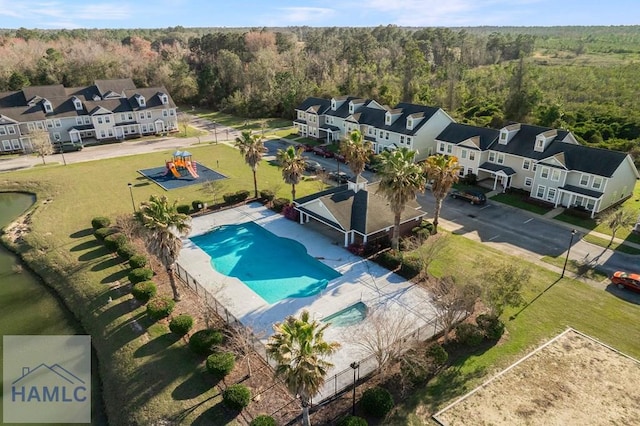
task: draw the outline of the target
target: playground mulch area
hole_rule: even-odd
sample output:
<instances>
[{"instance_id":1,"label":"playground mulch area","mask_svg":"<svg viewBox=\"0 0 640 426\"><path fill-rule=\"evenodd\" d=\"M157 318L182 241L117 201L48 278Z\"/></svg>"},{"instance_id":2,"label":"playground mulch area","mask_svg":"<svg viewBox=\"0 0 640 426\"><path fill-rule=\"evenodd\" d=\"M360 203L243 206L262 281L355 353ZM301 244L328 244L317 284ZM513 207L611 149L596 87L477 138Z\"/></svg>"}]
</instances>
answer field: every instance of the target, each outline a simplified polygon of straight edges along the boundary
<instances>
[{"instance_id":1,"label":"playground mulch area","mask_svg":"<svg viewBox=\"0 0 640 426\"><path fill-rule=\"evenodd\" d=\"M227 178L227 177L205 166L198 164L197 169L198 178L195 178L190 175L184 169L182 172L182 176L179 178L174 177L171 172L166 173L167 171L166 167L159 167L141 170L138 170L139 173L148 178L166 190L176 189L196 184Z\"/></svg>"}]
</instances>

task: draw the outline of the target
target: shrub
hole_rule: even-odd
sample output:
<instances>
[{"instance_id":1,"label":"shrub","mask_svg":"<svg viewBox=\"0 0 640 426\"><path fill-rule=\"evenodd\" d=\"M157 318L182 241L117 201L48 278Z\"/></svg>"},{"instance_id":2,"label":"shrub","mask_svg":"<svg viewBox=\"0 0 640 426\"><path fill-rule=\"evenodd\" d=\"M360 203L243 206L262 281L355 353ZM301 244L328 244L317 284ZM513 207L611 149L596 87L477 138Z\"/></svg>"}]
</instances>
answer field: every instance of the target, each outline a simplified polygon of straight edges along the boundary
<instances>
[{"instance_id":1,"label":"shrub","mask_svg":"<svg viewBox=\"0 0 640 426\"><path fill-rule=\"evenodd\" d=\"M191 208L189 205L183 204L184 205L179 205L176 207L176 211L179 213L184 214L189 214L191 210Z\"/></svg>"},{"instance_id":2,"label":"shrub","mask_svg":"<svg viewBox=\"0 0 640 426\"><path fill-rule=\"evenodd\" d=\"M131 244L127 243L117 248L116 252L117 252L118 256L125 260L128 260L136 254L136 250Z\"/></svg>"},{"instance_id":3,"label":"shrub","mask_svg":"<svg viewBox=\"0 0 640 426\"><path fill-rule=\"evenodd\" d=\"M106 217L98 216L100 217L95 217L91 220L91 224L93 229L96 230L103 228L109 227L111 223L110 219Z\"/></svg>"},{"instance_id":4,"label":"shrub","mask_svg":"<svg viewBox=\"0 0 640 426\"><path fill-rule=\"evenodd\" d=\"M485 314L481 314L476 318L476 322L478 326L484 335L488 340L499 340L503 334L505 327L501 320L497 317L492 315Z\"/></svg>"},{"instance_id":5,"label":"shrub","mask_svg":"<svg viewBox=\"0 0 640 426\"><path fill-rule=\"evenodd\" d=\"M380 252L383 250L391 247L391 241L388 236L384 236L371 241L369 241L365 244L363 256L367 257Z\"/></svg>"},{"instance_id":6,"label":"shrub","mask_svg":"<svg viewBox=\"0 0 640 426\"><path fill-rule=\"evenodd\" d=\"M478 178L476 174L472 173L468 173L461 179L462 183L473 186L474 185L476 185Z\"/></svg>"},{"instance_id":7,"label":"shrub","mask_svg":"<svg viewBox=\"0 0 640 426\"><path fill-rule=\"evenodd\" d=\"M146 266L148 261L147 257L142 255L137 254L132 256L129 259L129 266L133 269L142 268Z\"/></svg>"},{"instance_id":8,"label":"shrub","mask_svg":"<svg viewBox=\"0 0 640 426\"><path fill-rule=\"evenodd\" d=\"M200 355L208 355L212 353L214 346L219 345L223 340L223 336L220 331L212 329L204 329L198 331L191 336L189 340L189 345L192 351Z\"/></svg>"},{"instance_id":9,"label":"shrub","mask_svg":"<svg viewBox=\"0 0 640 426\"><path fill-rule=\"evenodd\" d=\"M217 379L222 379L232 371L235 365L235 357L233 353L225 352L227 353L214 353L208 356L206 361L206 365L207 371L213 375Z\"/></svg>"},{"instance_id":10,"label":"shrub","mask_svg":"<svg viewBox=\"0 0 640 426\"><path fill-rule=\"evenodd\" d=\"M246 200L250 195L250 191L246 190L239 190L241 191L237 191L235 195L238 202L240 202Z\"/></svg>"},{"instance_id":11,"label":"shrub","mask_svg":"<svg viewBox=\"0 0 640 426\"><path fill-rule=\"evenodd\" d=\"M128 278L131 283L135 285L137 283L150 280L153 276L153 271L148 268L137 268L130 271L128 275Z\"/></svg>"},{"instance_id":12,"label":"shrub","mask_svg":"<svg viewBox=\"0 0 640 426\"><path fill-rule=\"evenodd\" d=\"M119 232L119 230L115 228L106 227L102 228L101 228L94 231L94 236L98 241L103 242L107 236L114 234Z\"/></svg>"},{"instance_id":13,"label":"shrub","mask_svg":"<svg viewBox=\"0 0 640 426\"><path fill-rule=\"evenodd\" d=\"M381 253L376 256L375 261L383 267L390 270L395 270L401 265L401 261L396 251L388 250Z\"/></svg>"},{"instance_id":14,"label":"shrub","mask_svg":"<svg viewBox=\"0 0 640 426\"><path fill-rule=\"evenodd\" d=\"M351 415L344 418L337 423L337 426L368 426L368 422L363 418L356 416L351 416Z\"/></svg>"},{"instance_id":15,"label":"shrub","mask_svg":"<svg viewBox=\"0 0 640 426\"><path fill-rule=\"evenodd\" d=\"M406 279L411 279L421 273L422 269L422 263L418 257L412 256L407 256L402 258L400 265L400 269L398 272L399 275Z\"/></svg>"},{"instance_id":16,"label":"shrub","mask_svg":"<svg viewBox=\"0 0 640 426\"><path fill-rule=\"evenodd\" d=\"M168 297L164 296L155 296L148 301L147 308L147 314L150 318L154 320L158 320L169 316L173 310L175 306L175 301Z\"/></svg>"},{"instance_id":17,"label":"shrub","mask_svg":"<svg viewBox=\"0 0 640 426\"><path fill-rule=\"evenodd\" d=\"M355 255L359 256L363 256L364 252L364 246L360 243L356 242L352 243L347 247L348 251Z\"/></svg>"},{"instance_id":18,"label":"shrub","mask_svg":"<svg viewBox=\"0 0 640 426\"><path fill-rule=\"evenodd\" d=\"M441 366L445 364L448 359L448 354L441 344L436 343L432 343L434 344L429 345L425 351L425 355L431 362L437 366Z\"/></svg>"},{"instance_id":19,"label":"shrub","mask_svg":"<svg viewBox=\"0 0 640 426\"><path fill-rule=\"evenodd\" d=\"M475 346L479 345L482 341L484 337L482 332L479 327L474 324L467 323L463 323L456 326L456 338L459 343L468 346Z\"/></svg>"},{"instance_id":20,"label":"shrub","mask_svg":"<svg viewBox=\"0 0 640 426\"><path fill-rule=\"evenodd\" d=\"M263 201L264 202L271 202L275 198L275 194L273 191L269 190L261 190L259 193L260 197Z\"/></svg>"},{"instance_id":21,"label":"shrub","mask_svg":"<svg viewBox=\"0 0 640 426\"><path fill-rule=\"evenodd\" d=\"M157 291L157 287L153 281L143 281L135 284L132 288L131 293L135 299L143 303L147 303L150 299L156 295Z\"/></svg>"},{"instance_id":22,"label":"shrub","mask_svg":"<svg viewBox=\"0 0 640 426\"><path fill-rule=\"evenodd\" d=\"M235 204L241 202L245 200L249 197L250 193L248 190L241 190L234 193L229 193L223 194L223 198L226 204Z\"/></svg>"},{"instance_id":23,"label":"shrub","mask_svg":"<svg viewBox=\"0 0 640 426\"><path fill-rule=\"evenodd\" d=\"M112 252L116 252L120 247L128 243L128 238L123 234L118 232L107 236L104 238L104 242L105 246L108 250Z\"/></svg>"},{"instance_id":24,"label":"shrub","mask_svg":"<svg viewBox=\"0 0 640 426\"><path fill-rule=\"evenodd\" d=\"M273 203L272 210L278 213L281 213L284 207L290 204L290 200L286 198L277 198L273 200Z\"/></svg>"},{"instance_id":25,"label":"shrub","mask_svg":"<svg viewBox=\"0 0 640 426\"><path fill-rule=\"evenodd\" d=\"M277 426L277 424L274 418L268 415L259 415L250 422L250 426Z\"/></svg>"},{"instance_id":26,"label":"shrub","mask_svg":"<svg viewBox=\"0 0 640 426\"><path fill-rule=\"evenodd\" d=\"M230 408L234 410L240 411L244 408L248 406L251 400L251 393L248 387L244 385L240 384L235 384L226 388L223 392L223 402Z\"/></svg>"},{"instance_id":27,"label":"shrub","mask_svg":"<svg viewBox=\"0 0 640 426\"><path fill-rule=\"evenodd\" d=\"M191 205L194 211L199 211L203 209L204 207L204 202L203 202L199 200L194 200Z\"/></svg>"},{"instance_id":28,"label":"shrub","mask_svg":"<svg viewBox=\"0 0 640 426\"><path fill-rule=\"evenodd\" d=\"M365 413L370 416L378 418L384 418L394 406L394 402L391 394L386 389L379 387L374 387L366 390L363 394L360 402Z\"/></svg>"},{"instance_id":29,"label":"shrub","mask_svg":"<svg viewBox=\"0 0 640 426\"><path fill-rule=\"evenodd\" d=\"M179 336L183 336L187 334L192 328L194 323L193 319L190 315L182 314L175 317L170 321L169 328L171 332Z\"/></svg>"}]
</instances>

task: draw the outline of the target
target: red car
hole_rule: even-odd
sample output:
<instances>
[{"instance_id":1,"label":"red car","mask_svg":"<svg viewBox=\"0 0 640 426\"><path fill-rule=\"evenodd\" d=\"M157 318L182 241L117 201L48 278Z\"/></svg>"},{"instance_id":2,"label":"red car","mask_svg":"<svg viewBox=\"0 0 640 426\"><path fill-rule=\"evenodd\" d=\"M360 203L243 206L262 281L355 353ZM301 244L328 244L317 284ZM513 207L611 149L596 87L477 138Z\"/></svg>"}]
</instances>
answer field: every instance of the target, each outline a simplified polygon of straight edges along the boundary
<instances>
[{"instance_id":1,"label":"red car","mask_svg":"<svg viewBox=\"0 0 640 426\"><path fill-rule=\"evenodd\" d=\"M611 282L615 284L620 288L626 288L631 290L640 291L640 274L630 273L625 272L621 271L616 271L611 278Z\"/></svg>"}]
</instances>

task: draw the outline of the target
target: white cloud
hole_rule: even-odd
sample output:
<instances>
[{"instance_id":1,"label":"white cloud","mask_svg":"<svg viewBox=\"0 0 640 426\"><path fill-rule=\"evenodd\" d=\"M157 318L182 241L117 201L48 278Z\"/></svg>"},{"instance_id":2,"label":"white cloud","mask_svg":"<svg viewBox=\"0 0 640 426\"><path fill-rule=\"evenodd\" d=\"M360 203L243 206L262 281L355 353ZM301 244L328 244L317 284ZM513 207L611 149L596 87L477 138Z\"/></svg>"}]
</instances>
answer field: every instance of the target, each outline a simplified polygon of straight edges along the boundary
<instances>
[{"instance_id":1,"label":"white cloud","mask_svg":"<svg viewBox=\"0 0 640 426\"><path fill-rule=\"evenodd\" d=\"M323 20L331 18L335 13L334 9L315 7L285 7L277 9L284 14L279 16L279 19L283 21L287 24L308 24L317 23L318 21L322 22Z\"/></svg>"},{"instance_id":2,"label":"white cloud","mask_svg":"<svg viewBox=\"0 0 640 426\"><path fill-rule=\"evenodd\" d=\"M129 3L116 1L96 3L88 3L80 6L74 2L50 1L33 1L25 0L18 2L14 1L0 0L0 16L6 16L24 21L24 26L30 26L42 28L76 28L90 26L95 26L96 22L108 20L124 21L130 19L134 13Z\"/></svg>"}]
</instances>

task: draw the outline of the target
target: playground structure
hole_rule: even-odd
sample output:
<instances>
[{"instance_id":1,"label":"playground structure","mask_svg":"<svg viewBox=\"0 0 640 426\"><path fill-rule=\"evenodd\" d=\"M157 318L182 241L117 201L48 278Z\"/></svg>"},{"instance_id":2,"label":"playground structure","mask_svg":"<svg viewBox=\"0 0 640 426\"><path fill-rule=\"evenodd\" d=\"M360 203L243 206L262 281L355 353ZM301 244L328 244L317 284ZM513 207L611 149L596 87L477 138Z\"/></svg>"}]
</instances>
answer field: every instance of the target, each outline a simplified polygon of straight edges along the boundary
<instances>
[{"instance_id":1,"label":"playground structure","mask_svg":"<svg viewBox=\"0 0 640 426\"><path fill-rule=\"evenodd\" d=\"M166 169L163 176L171 172L173 176L178 179L188 174L195 178L199 177L197 173L197 163L192 158L192 154L187 151L175 151L172 155L172 159L166 162Z\"/></svg>"}]
</instances>

